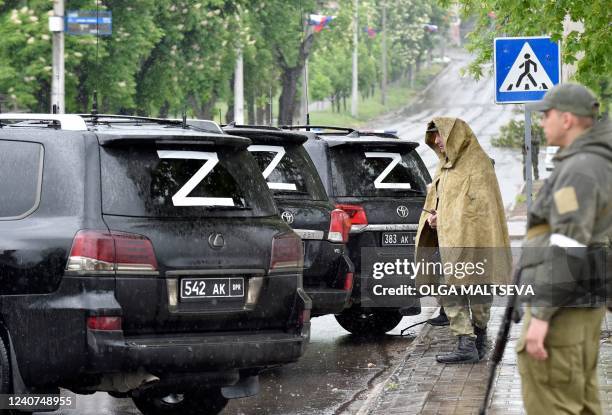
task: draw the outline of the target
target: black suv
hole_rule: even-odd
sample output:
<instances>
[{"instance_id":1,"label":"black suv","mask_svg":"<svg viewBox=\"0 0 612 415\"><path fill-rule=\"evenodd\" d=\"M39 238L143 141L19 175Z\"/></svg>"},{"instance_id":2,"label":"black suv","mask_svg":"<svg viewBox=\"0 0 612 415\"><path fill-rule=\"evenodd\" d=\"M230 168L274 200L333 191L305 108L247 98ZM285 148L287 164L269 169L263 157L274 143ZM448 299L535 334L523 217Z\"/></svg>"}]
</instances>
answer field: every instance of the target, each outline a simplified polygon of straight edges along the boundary
<instances>
[{"instance_id":1,"label":"black suv","mask_svg":"<svg viewBox=\"0 0 612 415\"><path fill-rule=\"evenodd\" d=\"M273 195L282 217L302 239L304 247L304 288L312 301L312 316L341 313L348 304L352 290L354 267L347 254L345 246L351 226L348 215L342 210L336 209L329 199L312 161L303 147L308 137L302 134L283 131L274 127L252 126L236 126L224 127L225 132L234 135L248 137L254 143L247 148L255 158Z\"/></svg>"},{"instance_id":2,"label":"black suv","mask_svg":"<svg viewBox=\"0 0 612 415\"><path fill-rule=\"evenodd\" d=\"M131 397L144 414L217 414L231 398L250 396L258 391L258 373L265 368L295 361L302 355L309 338L310 301L302 287L302 240L280 219L272 197L253 157L246 149L252 143L245 138L228 135L179 122L98 115L86 118L75 116L0 114L0 393L56 393L59 386L81 394L107 390L112 396Z\"/></svg>"},{"instance_id":3,"label":"black suv","mask_svg":"<svg viewBox=\"0 0 612 415\"><path fill-rule=\"evenodd\" d=\"M351 299L353 304L335 317L340 325L351 333L366 335L382 334L394 328L405 315L420 314L420 300L414 296L375 296L379 291L373 292L375 287L393 279L379 280L373 279L370 265L375 261L393 261L400 256L408 260L413 261L415 240L418 223L425 200L427 186L431 179L426 167L417 152L418 143L399 138L393 133L362 132L347 128L312 126L285 127L285 129L299 130L310 137L304 146L316 166L328 195L336 207L347 212L351 219L351 228L348 246L349 256L355 266L355 282Z\"/></svg>"}]
</instances>

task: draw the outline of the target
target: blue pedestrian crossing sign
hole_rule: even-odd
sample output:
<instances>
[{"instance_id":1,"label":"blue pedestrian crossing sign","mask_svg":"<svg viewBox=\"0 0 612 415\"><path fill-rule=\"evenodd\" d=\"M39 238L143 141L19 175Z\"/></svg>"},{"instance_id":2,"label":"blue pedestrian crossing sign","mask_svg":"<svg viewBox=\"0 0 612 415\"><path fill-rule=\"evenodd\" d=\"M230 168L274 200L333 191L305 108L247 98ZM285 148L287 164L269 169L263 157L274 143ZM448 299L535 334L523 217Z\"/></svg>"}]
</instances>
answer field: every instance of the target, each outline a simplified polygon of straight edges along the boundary
<instances>
[{"instance_id":1,"label":"blue pedestrian crossing sign","mask_svg":"<svg viewBox=\"0 0 612 415\"><path fill-rule=\"evenodd\" d=\"M559 83L561 79L561 69L560 46L558 42L552 42L550 37L515 37L511 38L494 38L495 97L495 102L499 104L510 103L522 103L541 100L546 92L553 86Z\"/></svg>"}]
</instances>

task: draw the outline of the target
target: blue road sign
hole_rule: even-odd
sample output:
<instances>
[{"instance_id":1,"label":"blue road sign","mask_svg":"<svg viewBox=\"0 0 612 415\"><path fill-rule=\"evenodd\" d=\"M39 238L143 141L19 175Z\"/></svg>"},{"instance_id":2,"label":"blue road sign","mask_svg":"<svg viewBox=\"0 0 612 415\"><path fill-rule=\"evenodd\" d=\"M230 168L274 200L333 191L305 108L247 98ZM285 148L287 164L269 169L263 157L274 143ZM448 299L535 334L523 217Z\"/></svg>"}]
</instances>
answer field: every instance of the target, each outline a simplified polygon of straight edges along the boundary
<instances>
[{"instance_id":1,"label":"blue road sign","mask_svg":"<svg viewBox=\"0 0 612 415\"><path fill-rule=\"evenodd\" d=\"M499 104L508 103L522 103L541 100L546 92L553 86L559 83L561 79L561 67L560 46L558 42L552 42L549 37L534 37L495 38L494 43L495 98L495 102Z\"/></svg>"},{"instance_id":2,"label":"blue road sign","mask_svg":"<svg viewBox=\"0 0 612 415\"><path fill-rule=\"evenodd\" d=\"M108 36L112 35L112 11L101 11L73 10L67 12L65 19L66 33L70 35L93 35Z\"/></svg>"}]
</instances>

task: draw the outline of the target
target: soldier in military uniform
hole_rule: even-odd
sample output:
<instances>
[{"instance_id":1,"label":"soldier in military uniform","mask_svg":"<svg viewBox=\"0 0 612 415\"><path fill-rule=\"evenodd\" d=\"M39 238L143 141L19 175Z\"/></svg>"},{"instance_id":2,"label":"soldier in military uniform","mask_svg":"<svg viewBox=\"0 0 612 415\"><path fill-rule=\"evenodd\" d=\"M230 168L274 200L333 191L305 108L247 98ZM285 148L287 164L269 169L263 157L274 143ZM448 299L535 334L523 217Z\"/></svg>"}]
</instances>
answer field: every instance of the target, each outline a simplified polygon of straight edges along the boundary
<instances>
[{"instance_id":1,"label":"soldier in military uniform","mask_svg":"<svg viewBox=\"0 0 612 415\"><path fill-rule=\"evenodd\" d=\"M436 117L428 125L424 142L438 154L439 161L435 176L428 191L416 238L415 262L423 261L444 264L469 264L486 263L486 276L467 276L445 271L441 277L444 285L463 286L498 283L507 283L511 273L511 259L507 226L503 203L492 161L481 147L475 135L467 123L461 119L448 117ZM492 296L488 295L446 295L440 298L443 308L448 316L451 332L457 337L457 346L453 351L435 356L438 362L447 364L474 363L484 358L487 348L487 326L489 321ZM416 285L431 285L427 275L416 275ZM435 323L445 319L441 316Z\"/></svg>"},{"instance_id":2,"label":"soldier in military uniform","mask_svg":"<svg viewBox=\"0 0 612 415\"><path fill-rule=\"evenodd\" d=\"M600 286L595 280L605 281L605 264L602 272L586 267L590 253L599 250L609 255L612 230L612 129L609 121L596 121L598 104L593 94L583 86L575 84L560 84L548 91L543 100L530 106L532 110L543 112L542 125L548 144L561 147L554 159L555 169L538 194L528 217L528 229L520 262L522 284L531 284L536 294L527 300L522 335L517 344L518 362L525 408L528 414L562 413L567 414L602 414L598 393L597 364L601 321L605 313L604 300L594 300L592 288Z\"/></svg>"}]
</instances>

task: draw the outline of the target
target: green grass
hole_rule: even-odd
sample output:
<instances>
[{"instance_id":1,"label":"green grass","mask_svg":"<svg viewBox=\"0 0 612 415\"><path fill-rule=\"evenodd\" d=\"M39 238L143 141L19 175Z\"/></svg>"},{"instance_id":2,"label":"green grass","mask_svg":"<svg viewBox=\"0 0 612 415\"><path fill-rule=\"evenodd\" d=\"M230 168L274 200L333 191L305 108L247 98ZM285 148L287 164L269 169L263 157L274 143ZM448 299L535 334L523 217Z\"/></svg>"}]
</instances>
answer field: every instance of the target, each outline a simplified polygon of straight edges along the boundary
<instances>
[{"instance_id":1,"label":"green grass","mask_svg":"<svg viewBox=\"0 0 612 415\"><path fill-rule=\"evenodd\" d=\"M404 107L412 101L415 95L427 85L429 81L444 68L440 65L434 65L422 71L415 80L414 85L414 89L410 87L407 80L395 85L389 85L387 95L387 105L383 106L381 102L381 91L377 90L373 96L364 100L360 96L358 107L358 117L352 117L350 113L350 99L347 99L347 111L343 111L343 106L341 106L341 112L337 113L330 109L323 111L312 111L310 114L310 122L314 125L346 126L355 127L360 127L378 117L384 114Z\"/></svg>"}]
</instances>

